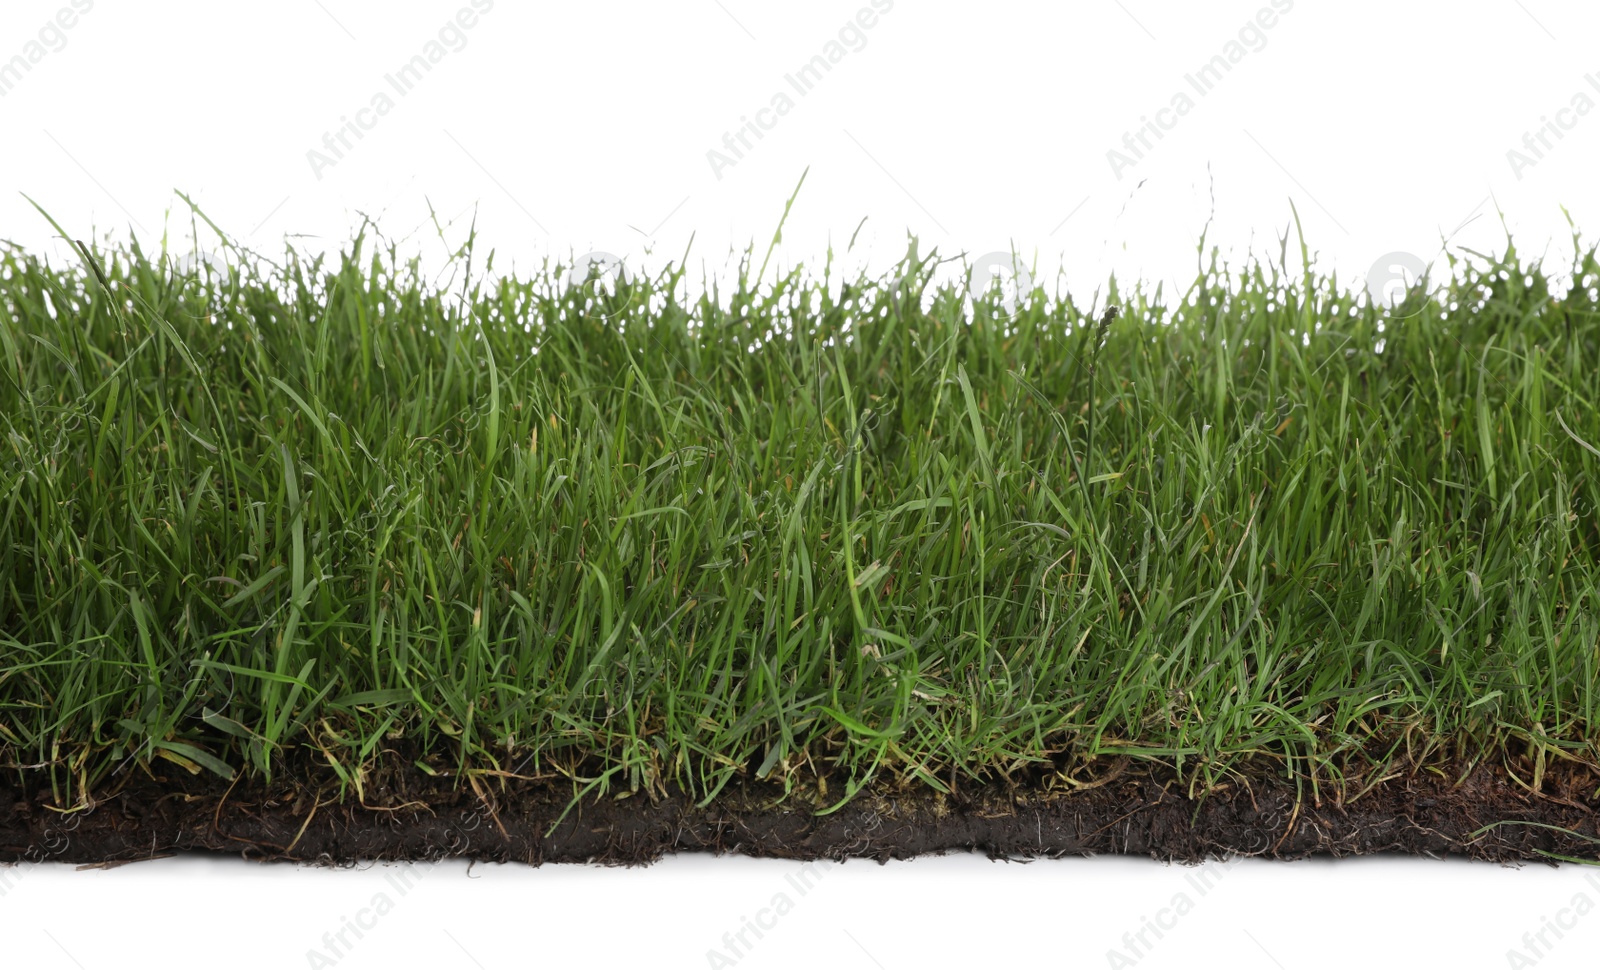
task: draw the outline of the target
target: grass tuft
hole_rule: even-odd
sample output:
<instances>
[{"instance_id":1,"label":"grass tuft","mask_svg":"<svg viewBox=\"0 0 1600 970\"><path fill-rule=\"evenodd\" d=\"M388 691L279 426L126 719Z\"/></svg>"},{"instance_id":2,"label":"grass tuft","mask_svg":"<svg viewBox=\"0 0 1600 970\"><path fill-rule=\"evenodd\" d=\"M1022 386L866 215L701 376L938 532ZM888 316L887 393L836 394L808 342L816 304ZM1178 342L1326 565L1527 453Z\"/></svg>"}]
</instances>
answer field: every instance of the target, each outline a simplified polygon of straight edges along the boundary
<instances>
[{"instance_id":1,"label":"grass tuft","mask_svg":"<svg viewBox=\"0 0 1600 970\"><path fill-rule=\"evenodd\" d=\"M1270 263L1211 264L1184 294L1112 287L1105 307L1034 292L1016 310L929 283L936 260L912 252L885 276L830 283L803 269L690 298L683 267L568 293L559 264L526 279L474 270L469 243L445 286L366 233L337 258L264 258L229 247L227 261L181 272L166 253L88 246L67 266L10 246L0 267L0 756L51 773L58 799L78 800L117 771L158 758L190 770L270 776L289 747L315 748L353 788L381 748L408 743L428 770L564 775L594 791L683 785L707 800L741 774L796 784L827 775L834 800L885 773L935 787L1034 768L1072 773L1103 755L1167 760L1205 783L1248 758L1270 757L1301 777L1325 777L1350 758L1507 757L1530 787L1556 759L1594 763L1600 659L1596 556L1600 338L1595 251L1574 254L1571 292L1556 300L1542 268L1516 254L1456 261L1451 283L1384 311L1333 279Z\"/></svg>"}]
</instances>

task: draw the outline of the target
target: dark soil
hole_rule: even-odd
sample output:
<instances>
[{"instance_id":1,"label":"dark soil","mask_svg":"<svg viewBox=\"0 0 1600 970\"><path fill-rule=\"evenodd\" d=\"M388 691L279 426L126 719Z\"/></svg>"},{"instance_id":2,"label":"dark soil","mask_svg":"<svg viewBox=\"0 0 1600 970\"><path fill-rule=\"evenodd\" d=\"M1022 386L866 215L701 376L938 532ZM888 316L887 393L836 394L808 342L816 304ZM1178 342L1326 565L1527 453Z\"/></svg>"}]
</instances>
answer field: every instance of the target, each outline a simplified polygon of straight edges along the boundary
<instances>
[{"instance_id":1,"label":"dark soil","mask_svg":"<svg viewBox=\"0 0 1600 970\"><path fill-rule=\"evenodd\" d=\"M0 861L122 862L193 851L239 854L251 859L343 863L361 860L466 857L485 861L647 863L671 852L694 851L796 859L897 858L959 850L1012 858L1109 853L1183 861L1238 854L1283 858L1389 852L1508 861L1549 859L1547 853L1596 859L1600 777L1585 768L1547 770L1537 795L1498 768L1480 768L1463 776L1429 771L1393 773L1369 787L1346 782L1344 798L1324 786L1318 799L1269 774L1220 786L1193 800L1170 769L1123 761L1111 765L1093 788L997 784L940 795L923 786L869 788L832 815L817 817L811 807L840 797L782 791L759 784L731 786L705 809L678 791L573 801L573 784L478 775L471 783L421 772L405 757L367 772L361 803L352 791L342 801L333 773L308 761L269 784L191 774L175 766L130 769L99 793L91 809L57 811L46 776L12 769L0 783Z\"/></svg>"}]
</instances>

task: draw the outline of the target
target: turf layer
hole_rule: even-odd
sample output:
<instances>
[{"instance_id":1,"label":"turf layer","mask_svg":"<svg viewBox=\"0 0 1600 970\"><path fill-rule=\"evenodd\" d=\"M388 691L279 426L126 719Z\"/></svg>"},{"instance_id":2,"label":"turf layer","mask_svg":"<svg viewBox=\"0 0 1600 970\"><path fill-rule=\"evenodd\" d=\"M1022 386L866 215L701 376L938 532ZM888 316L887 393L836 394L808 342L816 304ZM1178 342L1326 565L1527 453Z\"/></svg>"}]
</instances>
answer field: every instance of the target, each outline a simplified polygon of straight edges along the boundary
<instances>
[{"instance_id":1,"label":"turf layer","mask_svg":"<svg viewBox=\"0 0 1600 970\"><path fill-rule=\"evenodd\" d=\"M518 278L465 246L442 278L365 235L334 260L243 253L190 269L135 247L88 247L64 264L8 247L0 266L0 810L83 813L150 785L235 784L250 799L298 777L324 812L399 796L374 780L402 770L490 805L513 786L541 785L564 805L675 803L710 812L752 795L807 815L843 810L856 798L1086 798L1117 764L1184 797L1277 785L1305 805L1346 804L1379 788L1485 777L1527 802L1595 807L1600 663L1595 472L1600 465L1600 269L1592 250L1576 249L1558 300L1541 265L1518 254L1452 259L1453 277L1385 309L1286 250L1280 261L1207 266L1184 294L1113 285L1091 302L1035 291L1017 305L929 285L938 257L912 254L880 278L834 278L826 268L777 273L750 257L733 283L703 286L683 269L570 288L560 265ZM1483 795L1476 822L1499 821Z\"/></svg>"}]
</instances>

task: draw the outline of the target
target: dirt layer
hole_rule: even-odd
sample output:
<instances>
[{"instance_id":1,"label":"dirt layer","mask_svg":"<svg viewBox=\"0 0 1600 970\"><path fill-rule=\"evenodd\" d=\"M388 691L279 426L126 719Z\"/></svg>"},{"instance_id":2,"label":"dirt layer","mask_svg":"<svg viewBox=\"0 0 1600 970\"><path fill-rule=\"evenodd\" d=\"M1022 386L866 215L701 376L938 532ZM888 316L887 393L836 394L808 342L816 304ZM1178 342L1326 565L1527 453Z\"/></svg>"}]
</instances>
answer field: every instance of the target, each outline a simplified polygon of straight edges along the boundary
<instances>
[{"instance_id":1,"label":"dirt layer","mask_svg":"<svg viewBox=\"0 0 1600 970\"><path fill-rule=\"evenodd\" d=\"M418 771L407 758L366 774L360 801L353 790L342 800L332 771L308 761L269 784L196 775L174 766L129 772L97 795L91 807L61 812L43 773L9 771L0 781L0 860L108 864L196 851L330 864L382 859L432 860L450 856L497 861L645 864L673 852L733 853L790 859L899 858L953 851L975 851L1006 858L1125 853L1183 862L1237 854L1283 858L1392 852L1435 856L1458 855L1499 862L1550 859L1550 854L1596 859L1600 777L1585 768L1545 772L1535 793L1499 768L1480 768L1461 776L1433 771L1399 772L1340 795L1324 786L1318 797L1270 774L1220 785L1203 798L1190 798L1169 768L1114 763L1091 787L1040 778L1037 784L974 786L943 795L923 786L869 788L831 815L815 815L821 792L789 795L763 784L732 785L704 808L678 791L574 799L572 782L481 776L465 781Z\"/></svg>"}]
</instances>

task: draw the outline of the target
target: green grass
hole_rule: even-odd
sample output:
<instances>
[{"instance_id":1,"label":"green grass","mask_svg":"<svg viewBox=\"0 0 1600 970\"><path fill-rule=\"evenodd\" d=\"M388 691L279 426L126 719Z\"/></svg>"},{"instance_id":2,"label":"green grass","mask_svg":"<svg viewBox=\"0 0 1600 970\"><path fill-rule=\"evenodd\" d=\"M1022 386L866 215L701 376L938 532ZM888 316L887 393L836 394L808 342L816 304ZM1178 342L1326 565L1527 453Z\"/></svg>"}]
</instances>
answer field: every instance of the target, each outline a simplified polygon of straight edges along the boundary
<instances>
[{"instance_id":1,"label":"green grass","mask_svg":"<svg viewBox=\"0 0 1600 970\"><path fill-rule=\"evenodd\" d=\"M330 262L287 251L275 261L229 248L230 272L179 275L168 259L113 245L55 264L11 246L0 263L0 761L47 772L64 802L158 757L198 770L269 775L292 747L310 748L354 786L382 747L413 746L434 770L558 775L610 792L679 783L708 799L743 772L796 785L825 773L831 805L870 778L994 778L1055 759L1069 771L1108 753L1169 761L1203 783L1251 761L1324 781L1356 761L1446 762L1516 754L1595 761L1600 708L1596 477L1600 440L1600 264L1580 247L1566 267L1580 283L1558 303L1541 268L1516 254L1454 259L1455 281L1387 312L1288 261L1208 268L1183 295L1112 287L1093 305L1035 292L1015 317L953 289L924 290L934 264L913 252L880 279L755 272L692 302L682 266L593 298L565 292L562 266L511 279L465 245L442 282L366 235Z\"/></svg>"}]
</instances>

